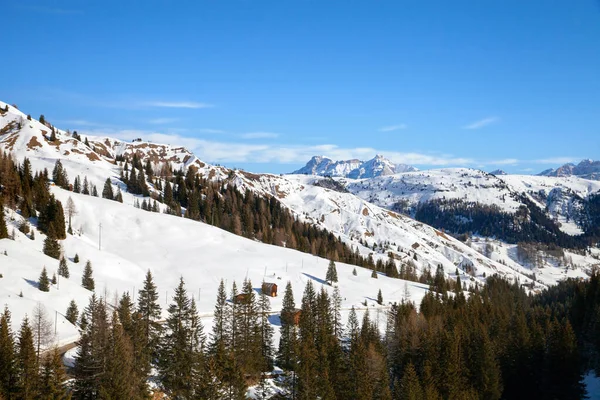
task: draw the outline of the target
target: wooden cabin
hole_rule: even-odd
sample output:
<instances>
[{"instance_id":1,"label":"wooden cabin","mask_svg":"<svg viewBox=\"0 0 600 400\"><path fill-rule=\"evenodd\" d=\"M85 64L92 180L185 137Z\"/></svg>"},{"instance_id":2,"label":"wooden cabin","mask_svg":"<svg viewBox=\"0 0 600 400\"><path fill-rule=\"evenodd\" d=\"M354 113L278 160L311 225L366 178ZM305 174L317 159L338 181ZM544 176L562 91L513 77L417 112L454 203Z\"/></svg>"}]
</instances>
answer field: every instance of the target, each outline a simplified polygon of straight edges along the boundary
<instances>
[{"instance_id":1,"label":"wooden cabin","mask_svg":"<svg viewBox=\"0 0 600 400\"><path fill-rule=\"evenodd\" d=\"M233 298L233 302L236 304L244 303L247 300L248 294L244 293L242 293L237 295Z\"/></svg>"},{"instance_id":2,"label":"wooden cabin","mask_svg":"<svg viewBox=\"0 0 600 400\"><path fill-rule=\"evenodd\" d=\"M293 322L294 325L298 325L300 320L301 313L301 309L294 309L294 310L289 317ZM286 313L282 313L281 316L281 317L285 318L289 318L284 314Z\"/></svg>"},{"instance_id":3,"label":"wooden cabin","mask_svg":"<svg viewBox=\"0 0 600 400\"><path fill-rule=\"evenodd\" d=\"M277 284L275 283L269 283L263 282L261 289L263 293L269 296L273 297L277 297Z\"/></svg>"}]
</instances>

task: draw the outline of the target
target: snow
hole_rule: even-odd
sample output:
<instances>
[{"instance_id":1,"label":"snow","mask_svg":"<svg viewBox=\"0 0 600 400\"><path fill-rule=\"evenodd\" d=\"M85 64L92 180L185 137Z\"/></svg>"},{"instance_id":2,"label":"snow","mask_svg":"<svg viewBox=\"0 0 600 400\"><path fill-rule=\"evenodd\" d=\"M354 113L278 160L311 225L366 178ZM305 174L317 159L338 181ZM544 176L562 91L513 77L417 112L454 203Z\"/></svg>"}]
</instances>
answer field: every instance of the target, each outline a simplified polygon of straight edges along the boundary
<instances>
[{"instance_id":1,"label":"snow","mask_svg":"<svg viewBox=\"0 0 600 400\"><path fill-rule=\"evenodd\" d=\"M590 400L600 400L600 377L596 376L595 371L589 371L584 377L583 381L587 391L587 395Z\"/></svg>"}]
</instances>

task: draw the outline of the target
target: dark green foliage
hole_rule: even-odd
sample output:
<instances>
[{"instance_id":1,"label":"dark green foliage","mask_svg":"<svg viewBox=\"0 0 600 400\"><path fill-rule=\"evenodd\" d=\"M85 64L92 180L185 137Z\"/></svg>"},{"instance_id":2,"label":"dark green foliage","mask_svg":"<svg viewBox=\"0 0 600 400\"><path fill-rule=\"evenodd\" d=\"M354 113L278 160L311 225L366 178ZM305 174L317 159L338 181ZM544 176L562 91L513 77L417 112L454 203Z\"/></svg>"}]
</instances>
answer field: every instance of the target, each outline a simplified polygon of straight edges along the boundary
<instances>
[{"instance_id":1,"label":"dark green foliage","mask_svg":"<svg viewBox=\"0 0 600 400\"><path fill-rule=\"evenodd\" d=\"M50 287L50 280L49 280L47 272L46 267L43 267L43 268L38 281L38 289L41 291L48 292Z\"/></svg>"},{"instance_id":2,"label":"dark green foliage","mask_svg":"<svg viewBox=\"0 0 600 400\"><path fill-rule=\"evenodd\" d=\"M43 250L44 254L48 255L50 257L57 259L59 259L61 255L61 247L58 241L50 236L49 237L48 235L44 241Z\"/></svg>"},{"instance_id":3,"label":"dark green foliage","mask_svg":"<svg viewBox=\"0 0 600 400\"><path fill-rule=\"evenodd\" d=\"M85 265L82 277L82 283L81 283L84 288L89 290L92 291L95 289L95 283L94 279L92 275L93 275L92 265L90 261L88 260Z\"/></svg>"},{"instance_id":4,"label":"dark green foliage","mask_svg":"<svg viewBox=\"0 0 600 400\"><path fill-rule=\"evenodd\" d=\"M65 220L63 208L61 202L55 199L53 195L50 196L47 203L40 213L38 221L38 229L53 239L65 239L66 235Z\"/></svg>"},{"instance_id":5,"label":"dark green foliage","mask_svg":"<svg viewBox=\"0 0 600 400\"><path fill-rule=\"evenodd\" d=\"M78 313L78 308L76 303L75 300L71 300L65 314L66 319L73 324L76 324L79 312Z\"/></svg>"},{"instance_id":6,"label":"dark green foliage","mask_svg":"<svg viewBox=\"0 0 600 400\"><path fill-rule=\"evenodd\" d=\"M102 198L111 199L111 201L114 197L114 195L110 178L107 178L105 182L104 187L102 193Z\"/></svg>"},{"instance_id":7,"label":"dark green foliage","mask_svg":"<svg viewBox=\"0 0 600 400\"><path fill-rule=\"evenodd\" d=\"M0 196L0 239L4 239L9 237L8 231L6 223L4 214L4 210L2 202L2 198Z\"/></svg>"},{"instance_id":8,"label":"dark green foliage","mask_svg":"<svg viewBox=\"0 0 600 400\"><path fill-rule=\"evenodd\" d=\"M18 398L23 399L37 399L38 368L34 343L33 332L26 316L21 325L18 337L16 363L18 379L16 383L18 394Z\"/></svg>"},{"instance_id":9,"label":"dark green foliage","mask_svg":"<svg viewBox=\"0 0 600 400\"><path fill-rule=\"evenodd\" d=\"M378 279L378 275L376 270L373 270L371 274L371 278Z\"/></svg>"},{"instance_id":10,"label":"dark green foliage","mask_svg":"<svg viewBox=\"0 0 600 400\"><path fill-rule=\"evenodd\" d=\"M57 160L54 168L52 173L53 181L55 185L64 189L69 189L69 182L67 172L63 167L61 161Z\"/></svg>"},{"instance_id":11,"label":"dark green foliage","mask_svg":"<svg viewBox=\"0 0 600 400\"><path fill-rule=\"evenodd\" d=\"M377 295L377 303L380 305L384 304L383 303L383 298L382 293L380 288Z\"/></svg>"},{"instance_id":12,"label":"dark green foliage","mask_svg":"<svg viewBox=\"0 0 600 400\"><path fill-rule=\"evenodd\" d=\"M148 270L142 288L138 294L138 301L137 312L139 315L139 322L142 337L142 341L140 347L143 349L140 355L140 360L144 373L149 374L152 362L152 360L156 358L160 335L162 327L158 322L161 317L161 309L158 303L159 295L150 270Z\"/></svg>"},{"instance_id":13,"label":"dark green foliage","mask_svg":"<svg viewBox=\"0 0 600 400\"><path fill-rule=\"evenodd\" d=\"M337 282L338 282L338 278L336 266L333 260L330 260L327 271L325 280L331 285L332 283Z\"/></svg>"},{"instance_id":14,"label":"dark green foliage","mask_svg":"<svg viewBox=\"0 0 600 400\"><path fill-rule=\"evenodd\" d=\"M15 340L11 325L11 315L6 305L3 312L0 316L0 396L4 396L4 398L9 398L13 397L16 390L17 370L17 363L15 345Z\"/></svg>"},{"instance_id":15,"label":"dark green foliage","mask_svg":"<svg viewBox=\"0 0 600 400\"><path fill-rule=\"evenodd\" d=\"M58 274L63 277L68 278L70 277L70 275L67 263L65 258L63 257L62 256L59 263Z\"/></svg>"},{"instance_id":16,"label":"dark green foliage","mask_svg":"<svg viewBox=\"0 0 600 400\"><path fill-rule=\"evenodd\" d=\"M73 261L75 263L79 263L79 259L80 261L78 254L75 254Z\"/></svg>"},{"instance_id":17,"label":"dark green foliage","mask_svg":"<svg viewBox=\"0 0 600 400\"><path fill-rule=\"evenodd\" d=\"M71 397L67 394L65 382L66 382L68 378L63 364L61 355L58 349L55 348L50 351L50 354L44 357L41 364L41 369L39 379L39 390L38 399L47 400L67 400Z\"/></svg>"}]
</instances>

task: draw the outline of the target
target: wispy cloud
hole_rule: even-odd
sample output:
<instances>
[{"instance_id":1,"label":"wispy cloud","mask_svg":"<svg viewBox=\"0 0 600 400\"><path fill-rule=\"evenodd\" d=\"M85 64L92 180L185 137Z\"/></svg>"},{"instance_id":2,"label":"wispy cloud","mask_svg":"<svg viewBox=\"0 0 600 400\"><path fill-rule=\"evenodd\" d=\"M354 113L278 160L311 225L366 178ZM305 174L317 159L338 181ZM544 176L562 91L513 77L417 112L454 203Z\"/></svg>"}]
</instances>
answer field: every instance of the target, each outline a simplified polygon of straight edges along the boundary
<instances>
[{"instance_id":1,"label":"wispy cloud","mask_svg":"<svg viewBox=\"0 0 600 400\"><path fill-rule=\"evenodd\" d=\"M532 162L539 164L559 164L574 163L584 158L580 157L549 157L551 158L547 158L534 160Z\"/></svg>"},{"instance_id":2,"label":"wispy cloud","mask_svg":"<svg viewBox=\"0 0 600 400\"><path fill-rule=\"evenodd\" d=\"M176 118L157 118L147 121L151 124L158 124L156 125L163 124L167 124L172 123L178 121L178 119Z\"/></svg>"},{"instance_id":3,"label":"wispy cloud","mask_svg":"<svg viewBox=\"0 0 600 400\"><path fill-rule=\"evenodd\" d=\"M199 102L181 101L145 101L138 103L142 106L154 107L167 108L174 108L195 109L210 108L214 106L211 104Z\"/></svg>"},{"instance_id":4,"label":"wispy cloud","mask_svg":"<svg viewBox=\"0 0 600 400\"><path fill-rule=\"evenodd\" d=\"M489 165L508 165L512 166L517 165L521 162L519 159L511 158L507 158L505 159L493 160L486 163Z\"/></svg>"},{"instance_id":5,"label":"wispy cloud","mask_svg":"<svg viewBox=\"0 0 600 400\"><path fill-rule=\"evenodd\" d=\"M369 147L346 148L332 144L310 145L264 144L219 141L183 136L172 131L168 133L162 133L151 131L129 130L89 130L89 135L115 137L124 140L130 140L138 137L157 143L162 143L186 147L203 160L222 164L243 162L254 163L299 164L305 162L315 155L323 155L333 159L370 159L376 154L381 154L396 163L429 166L457 166L476 165L476 161L470 158L456 157L449 155L424 154L416 152L391 152Z\"/></svg>"},{"instance_id":6,"label":"wispy cloud","mask_svg":"<svg viewBox=\"0 0 600 400\"><path fill-rule=\"evenodd\" d=\"M389 132L406 129L409 127L405 124L404 123L400 124L382 127L378 130L381 132Z\"/></svg>"},{"instance_id":7,"label":"wispy cloud","mask_svg":"<svg viewBox=\"0 0 600 400\"><path fill-rule=\"evenodd\" d=\"M480 129L484 127L495 123L501 120L497 117L489 117L476 121L464 126L463 129Z\"/></svg>"},{"instance_id":8,"label":"wispy cloud","mask_svg":"<svg viewBox=\"0 0 600 400\"><path fill-rule=\"evenodd\" d=\"M244 133L239 135L240 138L247 139L272 139L276 138L280 135L279 134L271 132L251 132L247 133Z\"/></svg>"},{"instance_id":9,"label":"wispy cloud","mask_svg":"<svg viewBox=\"0 0 600 400\"><path fill-rule=\"evenodd\" d=\"M199 129L198 132L204 133L217 134L221 134L226 132L224 130L205 128L201 128L203 129Z\"/></svg>"}]
</instances>

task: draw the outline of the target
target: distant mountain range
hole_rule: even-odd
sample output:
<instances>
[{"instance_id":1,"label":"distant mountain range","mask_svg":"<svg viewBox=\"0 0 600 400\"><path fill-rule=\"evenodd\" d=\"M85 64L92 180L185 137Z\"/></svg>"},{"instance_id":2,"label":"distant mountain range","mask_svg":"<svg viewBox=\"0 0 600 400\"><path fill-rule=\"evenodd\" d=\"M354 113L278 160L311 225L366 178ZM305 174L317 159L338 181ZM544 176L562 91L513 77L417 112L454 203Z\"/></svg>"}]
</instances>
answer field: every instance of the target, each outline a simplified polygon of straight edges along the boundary
<instances>
[{"instance_id":1,"label":"distant mountain range","mask_svg":"<svg viewBox=\"0 0 600 400\"><path fill-rule=\"evenodd\" d=\"M540 176L566 177L567 176L577 176L583 178L596 180L600 180L600 161L595 161L587 159L582 161L578 164L568 163L556 169L547 169L538 174Z\"/></svg>"},{"instance_id":2,"label":"distant mountain range","mask_svg":"<svg viewBox=\"0 0 600 400\"><path fill-rule=\"evenodd\" d=\"M302 168L291 173L293 174L316 175L322 176L343 177L354 179L367 178L371 178L405 172L411 172L419 170L412 166L404 164L395 164L381 155L376 155L374 158L367 161L363 161L356 159L337 161L321 156L315 156Z\"/></svg>"}]
</instances>

